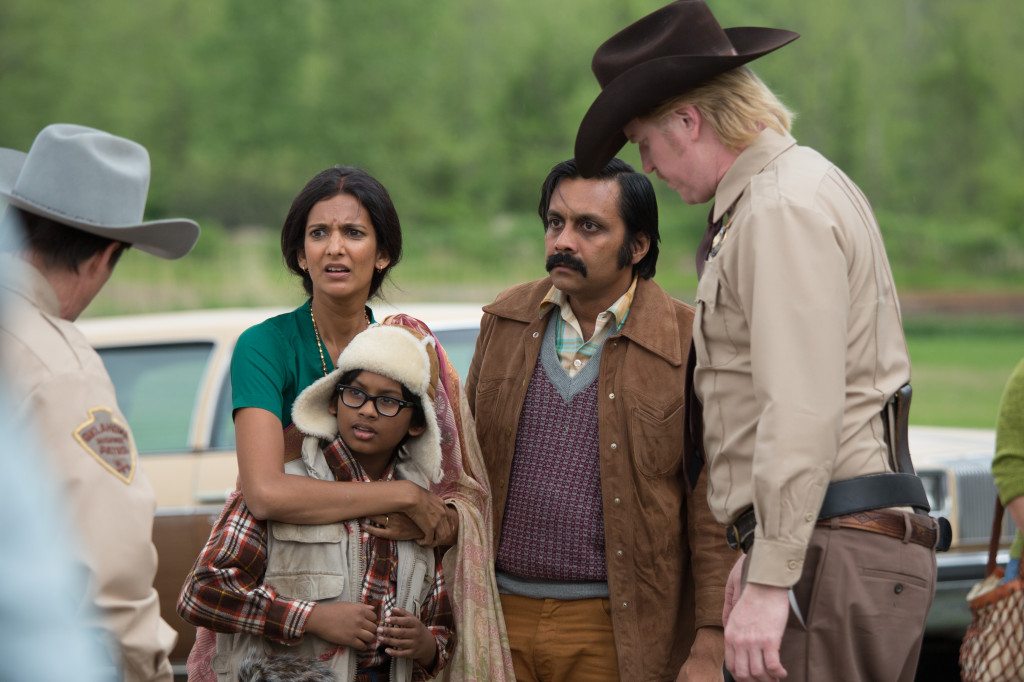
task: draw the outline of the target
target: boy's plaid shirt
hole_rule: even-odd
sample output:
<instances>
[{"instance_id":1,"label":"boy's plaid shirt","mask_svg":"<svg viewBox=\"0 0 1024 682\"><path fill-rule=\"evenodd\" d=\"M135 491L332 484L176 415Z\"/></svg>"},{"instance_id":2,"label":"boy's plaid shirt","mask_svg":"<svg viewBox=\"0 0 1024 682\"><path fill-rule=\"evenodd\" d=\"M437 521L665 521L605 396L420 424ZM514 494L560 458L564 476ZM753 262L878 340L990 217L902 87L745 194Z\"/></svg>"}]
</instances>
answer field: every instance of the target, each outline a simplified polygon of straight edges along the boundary
<instances>
[{"instance_id":1,"label":"boy's plaid shirt","mask_svg":"<svg viewBox=\"0 0 1024 682\"><path fill-rule=\"evenodd\" d=\"M232 493L214 526L207 544L200 553L179 597L177 609L182 618L194 625L225 633L243 632L264 637L283 644L295 644L304 634L307 620L316 602L282 597L271 585L262 583L267 564L267 525L253 516L245 504L239 490ZM455 645L454 619L451 604L443 578L440 552L435 550L435 573L432 587L421 608L420 618L434 636L438 647L435 665L428 671L415 663L413 680L431 679L448 664ZM360 669L385 662L384 646L358 654L357 664ZM363 583L377 593L393 576L376 575L369 571ZM324 451L331 469L337 473L340 466L336 449L328 446ZM364 555L368 555L369 533L360 531Z\"/></svg>"}]
</instances>

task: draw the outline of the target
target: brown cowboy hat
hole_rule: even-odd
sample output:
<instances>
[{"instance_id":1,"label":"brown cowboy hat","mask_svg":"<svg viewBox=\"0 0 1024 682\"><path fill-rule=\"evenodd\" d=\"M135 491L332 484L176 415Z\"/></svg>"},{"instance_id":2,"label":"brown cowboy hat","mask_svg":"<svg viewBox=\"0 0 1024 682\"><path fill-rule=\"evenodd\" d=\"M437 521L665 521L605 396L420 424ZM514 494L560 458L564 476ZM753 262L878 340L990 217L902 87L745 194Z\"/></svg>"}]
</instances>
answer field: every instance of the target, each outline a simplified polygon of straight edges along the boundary
<instances>
[{"instance_id":1,"label":"brown cowboy hat","mask_svg":"<svg viewBox=\"0 0 1024 682\"><path fill-rule=\"evenodd\" d=\"M684 93L720 74L765 55L795 40L800 34L786 30L756 27L722 28L703 0L677 0L635 22L610 38L596 50L591 67L602 89L581 122L575 145L575 157L580 171L586 178L598 173L627 141L622 129L632 119L650 112L666 100Z\"/></svg>"}]
</instances>

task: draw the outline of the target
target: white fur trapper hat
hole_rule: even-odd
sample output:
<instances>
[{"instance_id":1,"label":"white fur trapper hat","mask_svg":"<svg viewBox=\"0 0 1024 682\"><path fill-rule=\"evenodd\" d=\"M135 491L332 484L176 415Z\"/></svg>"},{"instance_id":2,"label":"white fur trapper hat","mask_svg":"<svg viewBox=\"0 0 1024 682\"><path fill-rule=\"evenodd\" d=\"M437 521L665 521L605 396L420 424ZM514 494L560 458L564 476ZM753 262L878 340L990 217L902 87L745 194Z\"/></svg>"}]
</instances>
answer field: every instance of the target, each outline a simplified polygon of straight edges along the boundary
<instances>
[{"instance_id":1,"label":"white fur trapper hat","mask_svg":"<svg viewBox=\"0 0 1024 682\"><path fill-rule=\"evenodd\" d=\"M292 417L296 426L302 433L326 440L334 439L338 432L336 417L327 410L341 375L353 369L359 369L379 374L399 382L419 398L424 414L426 427L424 433L408 440L400 453L400 464L418 469L425 480L437 483L441 478L441 439L434 403L438 378L438 361L433 337L421 335L404 326L375 324L355 336L338 357L335 370L306 388L295 400L292 410Z\"/></svg>"}]
</instances>

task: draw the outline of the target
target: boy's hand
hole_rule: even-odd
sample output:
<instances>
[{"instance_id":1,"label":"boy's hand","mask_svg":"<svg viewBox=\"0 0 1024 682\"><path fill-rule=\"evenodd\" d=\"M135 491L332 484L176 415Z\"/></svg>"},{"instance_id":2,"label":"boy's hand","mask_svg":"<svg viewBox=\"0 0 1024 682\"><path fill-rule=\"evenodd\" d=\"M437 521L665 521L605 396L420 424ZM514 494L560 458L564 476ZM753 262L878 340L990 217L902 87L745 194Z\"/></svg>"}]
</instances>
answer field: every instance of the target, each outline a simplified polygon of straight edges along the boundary
<instances>
[{"instance_id":1,"label":"boy's hand","mask_svg":"<svg viewBox=\"0 0 1024 682\"><path fill-rule=\"evenodd\" d=\"M382 515L369 517L363 529L371 535L385 539L399 541L418 540L424 537L423 531L406 514L398 512Z\"/></svg>"},{"instance_id":2,"label":"boy's hand","mask_svg":"<svg viewBox=\"0 0 1024 682\"><path fill-rule=\"evenodd\" d=\"M400 512L370 517L363 528L371 535L385 539L401 541L406 540L412 540L422 545L426 545L425 536L423 532L409 516ZM458 511L452 507L446 506L445 514L439 522L434 533L434 546L450 547L458 542L459 518Z\"/></svg>"},{"instance_id":3,"label":"boy's hand","mask_svg":"<svg viewBox=\"0 0 1024 682\"><path fill-rule=\"evenodd\" d=\"M437 652L436 640L429 630L419 619L403 609L395 608L382 625L377 628L378 635L386 647L386 654L396 657L410 658L423 667L429 669L435 660Z\"/></svg>"},{"instance_id":4,"label":"boy's hand","mask_svg":"<svg viewBox=\"0 0 1024 682\"><path fill-rule=\"evenodd\" d=\"M315 605L307 620L305 631L332 643L347 646L359 651L365 651L376 639L377 625L373 608L365 604L345 602L336 603L319 603Z\"/></svg>"}]
</instances>

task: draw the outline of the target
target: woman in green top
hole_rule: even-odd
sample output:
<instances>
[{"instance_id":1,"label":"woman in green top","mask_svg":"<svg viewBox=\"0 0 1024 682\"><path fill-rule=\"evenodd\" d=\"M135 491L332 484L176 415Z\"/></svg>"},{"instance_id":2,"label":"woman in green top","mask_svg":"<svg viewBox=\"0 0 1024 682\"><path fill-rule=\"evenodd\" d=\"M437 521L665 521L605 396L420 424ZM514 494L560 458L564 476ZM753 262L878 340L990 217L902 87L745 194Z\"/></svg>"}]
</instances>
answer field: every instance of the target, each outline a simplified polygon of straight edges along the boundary
<instances>
[{"instance_id":1,"label":"woman in green top","mask_svg":"<svg viewBox=\"0 0 1024 682\"><path fill-rule=\"evenodd\" d=\"M992 467L993 474L1000 498L1011 516L1018 530L1010 552L1010 561L1006 570L1006 579L1011 579L1018 574L1024 541L1024 490L1024 359L1017 366L1008 381L1001 400L996 431L996 452Z\"/></svg>"},{"instance_id":2,"label":"woman in green top","mask_svg":"<svg viewBox=\"0 0 1024 682\"><path fill-rule=\"evenodd\" d=\"M282 463L297 456L299 441L291 419L291 405L300 391L334 369L333 362L353 337L374 321L367 304L401 256L402 236L398 215L386 189L365 171L350 167L331 167L313 177L294 200L282 228L281 247L286 266L301 279L310 299L296 310L259 323L242 334L233 355L231 369L234 423L241 488L247 505L256 518L303 524L319 524L364 517L406 514L406 535L422 536L426 544L453 544L457 515L437 496L407 481L376 483L338 483L285 475Z\"/></svg>"},{"instance_id":3,"label":"woman in green top","mask_svg":"<svg viewBox=\"0 0 1024 682\"><path fill-rule=\"evenodd\" d=\"M267 320L245 331L238 340L231 362L232 397L240 485L246 505L256 518L295 524L326 524L369 517L366 532L392 540L418 540L421 544L447 548L444 556L459 642L448 668L448 679L455 681L483 679L500 682L514 679L494 575L489 486L471 417L457 373L438 343L438 382L432 389L441 434L442 478L427 491L408 481L338 482L284 474L284 463L299 456L302 438L292 423L291 408L298 393L334 369L333 361L354 337L375 321L367 303L401 257L402 235L397 213L385 187L361 169L334 166L316 175L294 199L282 229L281 248L287 268L300 277L310 299L296 310ZM201 628L189 662L190 679L208 680L215 643L212 633ZM424 323L399 313L382 324L400 324L431 335Z\"/></svg>"}]
</instances>

